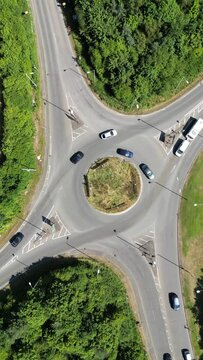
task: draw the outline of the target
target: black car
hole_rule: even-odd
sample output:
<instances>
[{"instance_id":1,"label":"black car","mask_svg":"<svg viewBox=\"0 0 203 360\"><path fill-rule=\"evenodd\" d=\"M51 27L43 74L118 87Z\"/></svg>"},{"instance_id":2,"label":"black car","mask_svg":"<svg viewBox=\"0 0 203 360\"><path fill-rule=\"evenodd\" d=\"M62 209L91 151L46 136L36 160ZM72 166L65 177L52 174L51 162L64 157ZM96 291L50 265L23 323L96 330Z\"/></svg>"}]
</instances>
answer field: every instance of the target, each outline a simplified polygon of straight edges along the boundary
<instances>
[{"instance_id":1,"label":"black car","mask_svg":"<svg viewBox=\"0 0 203 360\"><path fill-rule=\"evenodd\" d=\"M164 353L163 358L163 360L172 360L172 358L170 354L168 353Z\"/></svg>"},{"instance_id":2,"label":"black car","mask_svg":"<svg viewBox=\"0 0 203 360\"><path fill-rule=\"evenodd\" d=\"M133 157L133 152L129 150L126 149L118 148L117 151L118 154L126 157L131 158Z\"/></svg>"},{"instance_id":3,"label":"black car","mask_svg":"<svg viewBox=\"0 0 203 360\"><path fill-rule=\"evenodd\" d=\"M12 246L15 247L23 240L24 236L21 232L17 232L9 241Z\"/></svg>"},{"instance_id":4,"label":"black car","mask_svg":"<svg viewBox=\"0 0 203 360\"><path fill-rule=\"evenodd\" d=\"M84 156L84 154L80 151L79 151L75 153L70 157L70 161L75 164L79 162Z\"/></svg>"},{"instance_id":5,"label":"black car","mask_svg":"<svg viewBox=\"0 0 203 360\"><path fill-rule=\"evenodd\" d=\"M147 165L143 163L139 165L140 167L140 168L145 175L148 179L153 180L155 176L154 175L154 174L148 166L149 165Z\"/></svg>"},{"instance_id":6,"label":"black car","mask_svg":"<svg viewBox=\"0 0 203 360\"><path fill-rule=\"evenodd\" d=\"M172 308L176 311L180 309L180 302L178 297L175 293L171 292L170 294L169 292L169 301Z\"/></svg>"}]
</instances>

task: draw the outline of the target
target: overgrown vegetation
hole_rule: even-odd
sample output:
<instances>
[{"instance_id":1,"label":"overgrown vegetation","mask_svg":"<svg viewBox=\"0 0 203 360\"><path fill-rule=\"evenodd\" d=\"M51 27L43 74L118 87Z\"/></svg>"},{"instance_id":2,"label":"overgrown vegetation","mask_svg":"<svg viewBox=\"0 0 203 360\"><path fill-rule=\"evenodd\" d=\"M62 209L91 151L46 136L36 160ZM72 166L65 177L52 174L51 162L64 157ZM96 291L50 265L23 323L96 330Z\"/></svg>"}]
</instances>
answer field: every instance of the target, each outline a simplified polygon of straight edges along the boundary
<instances>
[{"instance_id":1,"label":"overgrown vegetation","mask_svg":"<svg viewBox=\"0 0 203 360\"><path fill-rule=\"evenodd\" d=\"M199 293L195 292L199 289L203 290L203 275L202 277L203 267L202 268L203 260L203 197L202 185L203 171L203 153L201 153L193 167L189 178L186 184L183 195L189 200L187 201L183 200L181 207L180 217L181 225L182 253L181 263L186 271L182 271L182 280L184 300L189 329L195 354L197 358L203 360L203 291ZM197 207L193 205L197 203Z\"/></svg>"},{"instance_id":2,"label":"overgrown vegetation","mask_svg":"<svg viewBox=\"0 0 203 360\"><path fill-rule=\"evenodd\" d=\"M110 157L102 159L94 164L92 166L88 171L87 176L89 189L89 193L88 200L92 206L101 211L109 213L121 212L129 208L137 199L140 193L140 180L139 175L135 167L127 161L120 159L116 157Z\"/></svg>"},{"instance_id":3,"label":"overgrown vegetation","mask_svg":"<svg viewBox=\"0 0 203 360\"><path fill-rule=\"evenodd\" d=\"M36 162L34 154L34 145L33 143L35 128L33 121L33 115L38 106L39 96L34 84L38 83L36 66L37 62L34 38L31 21L30 12L24 13L29 10L27 0L0 0L0 63L1 99L2 99L0 116L0 176L0 234L5 230L21 210L24 204L23 195L31 179L31 173L23 169L30 169L36 168Z\"/></svg>"},{"instance_id":4,"label":"overgrown vegetation","mask_svg":"<svg viewBox=\"0 0 203 360\"><path fill-rule=\"evenodd\" d=\"M111 105L129 110L138 107L147 108L170 97L174 92L178 91L197 76L203 69L203 2L199 0L103 0L98 1L86 0L71 0L77 18L72 25L78 59L86 72L90 71L89 75L93 79L94 70L96 78L93 85L98 94Z\"/></svg>"},{"instance_id":5,"label":"overgrown vegetation","mask_svg":"<svg viewBox=\"0 0 203 360\"><path fill-rule=\"evenodd\" d=\"M25 360L30 359L63 360L67 359L76 360L100 360L104 359L119 360L142 360L147 358L142 345L139 333L135 326L135 320L128 304L125 291L120 281L114 273L103 265L92 261L70 259L68 264L60 269L56 269L34 281L30 279L23 286L21 281L17 279L17 284L12 286L13 292L9 290L1 291L0 298L0 360L14 359ZM31 281L29 288L28 282ZM100 270L98 274L98 265ZM37 270L35 266L35 274Z\"/></svg>"}]
</instances>

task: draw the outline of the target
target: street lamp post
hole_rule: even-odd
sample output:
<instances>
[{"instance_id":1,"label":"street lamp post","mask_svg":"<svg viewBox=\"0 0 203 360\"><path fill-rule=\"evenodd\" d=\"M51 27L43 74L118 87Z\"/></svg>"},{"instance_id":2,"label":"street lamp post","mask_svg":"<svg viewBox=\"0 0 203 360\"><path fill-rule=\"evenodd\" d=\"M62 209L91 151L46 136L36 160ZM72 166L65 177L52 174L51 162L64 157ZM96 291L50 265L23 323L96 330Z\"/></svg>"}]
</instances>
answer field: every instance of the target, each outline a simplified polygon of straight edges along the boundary
<instances>
[{"instance_id":1,"label":"street lamp post","mask_svg":"<svg viewBox=\"0 0 203 360\"><path fill-rule=\"evenodd\" d=\"M37 84L32 80L30 76L26 73L25 76L26 74L26 76L35 87L37 88ZM32 75L33 73L34 72L29 73Z\"/></svg>"},{"instance_id":2,"label":"street lamp post","mask_svg":"<svg viewBox=\"0 0 203 360\"><path fill-rule=\"evenodd\" d=\"M31 282L28 282L29 286L33 289L35 288L39 281L39 279L35 284L33 287Z\"/></svg>"},{"instance_id":3,"label":"street lamp post","mask_svg":"<svg viewBox=\"0 0 203 360\"><path fill-rule=\"evenodd\" d=\"M20 170L29 172L36 171L36 169L27 168L23 168Z\"/></svg>"},{"instance_id":4,"label":"street lamp post","mask_svg":"<svg viewBox=\"0 0 203 360\"><path fill-rule=\"evenodd\" d=\"M135 103L136 103L136 107L138 111L139 107L139 104L137 100L137 98L135 98L132 103L130 107L130 112L131 110Z\"/></svg>"},{"instance_id":5,"label":"street lamp post","mask_svg":"<svg viewBox=\"0 0 203 360\"><path fill-rule=\"evenodd\" d=\"M95 83L96 76L95 75L95 70L94 69L86 72L88 73L86 74L91 74L89 73L93 72L93 83Z\"/></svg>"},{"instance_id":6,"label":"street lamp post","mask_svg":"<svg viewBox=\"0 0 203 360\"><path fill-rule=\"evenodd\" d=\"M184 76L179 82L175 89L175 92L183 80L185 80L186 83L189 84L189 82Z\"/></svg>"},{"instance_id":7,"label":"street lamp post","mask_svg":"<svg viewBox=\"0 0 203 360\"><path fill-rule=\"evenodd\" d=\"M29 286L33 289L33 287L31 283L32 282L28 282Z\"/></svg>"}]
</instances>

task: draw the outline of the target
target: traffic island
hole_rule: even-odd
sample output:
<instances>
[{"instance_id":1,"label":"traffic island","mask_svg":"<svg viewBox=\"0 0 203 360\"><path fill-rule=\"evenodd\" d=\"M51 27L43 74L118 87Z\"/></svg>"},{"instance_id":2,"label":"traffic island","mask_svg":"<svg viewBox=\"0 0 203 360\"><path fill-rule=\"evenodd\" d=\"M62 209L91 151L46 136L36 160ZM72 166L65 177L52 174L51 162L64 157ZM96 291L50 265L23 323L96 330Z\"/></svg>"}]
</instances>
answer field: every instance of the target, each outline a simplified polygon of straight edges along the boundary
<instances>
[{"instance_id":1,"label":"traffic island","mask_svg":"<svg viewBox=\"0 0 203 360\"><path fill-rule=\"evenodd\" d=\"M120 159L116 157L107 157L98 160L92 164L85 176L86 180L84 183L85 192L88 202L96 209L102 212L109 213L119 213L125 211L135 204L139 196L141 184L139 173L133 164L129 163L129 161L124 159Z\"/></svg>"}]
</instances>

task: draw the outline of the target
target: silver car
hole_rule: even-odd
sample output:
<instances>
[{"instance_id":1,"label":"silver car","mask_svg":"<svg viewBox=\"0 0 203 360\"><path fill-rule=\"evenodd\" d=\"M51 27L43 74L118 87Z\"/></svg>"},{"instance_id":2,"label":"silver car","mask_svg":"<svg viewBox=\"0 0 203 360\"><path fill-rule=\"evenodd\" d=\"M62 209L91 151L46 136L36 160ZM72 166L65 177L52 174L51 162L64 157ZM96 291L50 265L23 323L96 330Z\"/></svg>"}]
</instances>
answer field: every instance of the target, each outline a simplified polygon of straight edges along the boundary
<instances>
[{"instance_id":1,"label":"silver car","mask_svg":"<svg viewBox=\"0 0 203 360\"><path fill-rule=\"evenodd\" d=\"M153 180L155 176L154 175L154 174L150 168L146 164L142 163L141 165L140 163L140 168L145 175L148 179Z\"/></svg>"}]
</instances>

